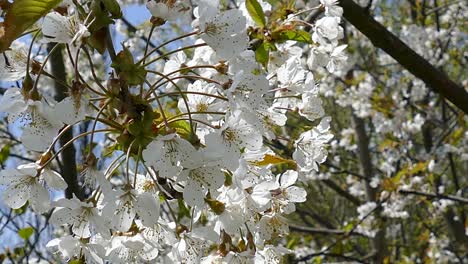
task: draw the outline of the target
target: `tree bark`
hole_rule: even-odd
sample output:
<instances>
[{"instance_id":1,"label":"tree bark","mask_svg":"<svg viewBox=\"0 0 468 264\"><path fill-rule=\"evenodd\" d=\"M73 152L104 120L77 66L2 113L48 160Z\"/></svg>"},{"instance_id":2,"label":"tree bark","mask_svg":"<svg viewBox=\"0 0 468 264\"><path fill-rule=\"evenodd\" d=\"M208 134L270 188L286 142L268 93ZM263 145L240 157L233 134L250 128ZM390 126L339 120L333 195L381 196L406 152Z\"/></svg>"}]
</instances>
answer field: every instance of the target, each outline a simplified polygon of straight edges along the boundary
<instances>
[{"instance_id":1,"label":"tree bark","mask_svg":"<svg viewBox=\"0 0 468 264\"><path fill-rule=\"evenodd\" d=\"M61 161L60 172L68 186L65 192L65 197L71 199L74 193L78 199L83 199L83 194L78 183L76 163L76 153L74 145L71 144L63 150L60 155ZM52 75L63 82L66 82L66 71L61 47L52 53L49 60ZM54 99L59 102L67 96L67 88L58 81L54 81L54 85L55 95ZM60 146L63 146L73 138L73 129L69 129L63 134L59 140ZM49 53L55 44L52 43L47 45Z\"/></svg>"},{"instance_id":2,"label":"tree bark","mask_svg":"<svg viewBox=\"0 0 468 264\"><path fill-rule=\"evenodd\" d=\"M353 121L357 139L358 151L361 173L365 177L364 181L366 190L367 200L369 201L378 203L376 195L376 191L370 186L370 182L373 176L373 167L369 147L369 139L366 132L365 128L365 124L364 120L358 117L353 114ZM380 226L374 238L371 239L373 250L371 257L372 263L383 263L383 261L388 252L385 237L385 227L383 223L384 219L379 216L381 210L380 209L376 211L376 215L380 222Z\"/></svg>"}]
</instances>

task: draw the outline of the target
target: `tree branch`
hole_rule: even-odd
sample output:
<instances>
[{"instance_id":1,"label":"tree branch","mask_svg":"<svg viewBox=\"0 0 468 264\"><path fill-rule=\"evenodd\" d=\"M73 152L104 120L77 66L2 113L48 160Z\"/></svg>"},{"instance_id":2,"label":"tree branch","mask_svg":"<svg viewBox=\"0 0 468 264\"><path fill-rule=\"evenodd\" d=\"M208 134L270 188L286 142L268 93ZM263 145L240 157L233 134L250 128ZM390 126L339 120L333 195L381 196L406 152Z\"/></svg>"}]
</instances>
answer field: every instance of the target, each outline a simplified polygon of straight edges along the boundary
<instances>
[{"instance_id":1,"label":"tree branch","mask_svg":"<svg viewBox=\"0 0 468 264\"><path fill-rule=\"evenodd\" d=\"M65 192L66 198L71 198L74 193L80 200L84 197L81 189L78 184L78 177L76 165L76 153L74 145L71 144L63 150L61 154L61 163L62 165L60 169L61 174L68 186ZM54 80L55 100L59 102L63 100L67 95L67 87L60 83L65 82L66 74L62 49L58 49L50 56L51 72L55 76L60 80ZM60 145L63 146L73 138L73 129L69 129L59 138ZM51 43L48 46L49 53L55 44Z\"/></svg>"},{"instance_id":2,"label":"tree branch","mask_svg":"<svg viewBox=\"0 0 468 264\"><path fill-rule=\"evenodd\" d=\"M461 197L452 195L436 194L423 192L412 190L399 190L399 193L409 195L414 195L423 196L429 199L443 199L450 200L461 203L466 204L468 204L468 199Z\"/></svg>"},{"instance_id":3,"label":"tree branch","mask_svg":"<svg viewBox=\"0 0 468 264\"><path fill-rule=\"evenodd\" d=\"M300 226L292 224L289 224L289 226L292 231L299 232L314 234L333 235L351 235L367 237L367 236L358 232L354 232L354 231L349 233L343 230L332 229L320 228L316 228Z\"/></svg>"},{"instance_id":4,"label":"tree branch","mask_svg":"<svg viewBox=\"0 0 468 264\"><path fill-rule=\"evenodd\" d=\"M346 199L352 203L357 206L361 205L362 203L358 198L349 193L345 190L343 189L334 182L331 180L327 179L322 181L325 185L332 189L338 194Z\"/></svg>"},{"instance_id":5,"label":"tree branch","mask_svg":"<svg viewBox=\"0 0 468 264\"><path fill-rule=\"evenodd\" d=\"M374 46L380 48L397 61L410 72L425 83L429 87L443 96L464 112L468 114L468 93L465 89L449 79L447 75L437 69L426 60L410 48L402 41L388 30L371 16L367 15L364 9L351 0L340 0L340 3L344 10L344 17L370 40Z\"/></svg>"}]
</instances>

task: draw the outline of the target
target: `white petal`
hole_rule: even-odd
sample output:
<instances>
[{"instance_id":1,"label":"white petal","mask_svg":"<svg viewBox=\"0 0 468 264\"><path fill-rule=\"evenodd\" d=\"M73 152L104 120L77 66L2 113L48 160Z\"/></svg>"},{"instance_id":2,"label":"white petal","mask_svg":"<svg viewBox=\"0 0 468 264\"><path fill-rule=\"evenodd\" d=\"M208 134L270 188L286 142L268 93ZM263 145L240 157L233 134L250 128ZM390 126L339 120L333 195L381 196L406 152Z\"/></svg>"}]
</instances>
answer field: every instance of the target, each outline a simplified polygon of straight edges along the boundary
<instances>
[{"instance_id":1,"label":"white petal","mask_svg":"<svg viewBox=\"0 0 468 264\"><path fill-rule=\"evenodd\" d=\"M93 224L94 228L94 231L100 234L105 238L107 239L110 238L109 226L109 222L103 217L97 214L97 209L93 209L94 213L89 217L89 221Z\"/></svg>"},{"instance_id":2,"label":"white petal","mask_svg":"<svg viewBox=\"0 0 468 264\"><path fill-rule=\"evenodd\" d=\"M280 178L280 186L283 188L289 187L295 183L298 177L298 173L297 172L292 170L288 170L288 171L281 175Z\"/></svg>"},{"instance_id":3,"label":"white petal","mask_svg":"<svg viewBox=\"0 0 468 264\"><path fill-rule=\"evenodd\" d=\"M204 203L205 191L201 184L200 183L190 179L189 178L183 192L183 197L186 203L191 206L202 206Z\"/></svg>"},{"instance_id":4,"label":"white petal","mask_svg":"<svg viewBox=\"0 0 468 264\"><path fill-rule=\"evenodd\" d=\"M44 42L51 42L68 43L72 41L73 37L71 34L71 30L69 20L67 17L63 16L57 12L51 12L45 16L44 21L42 27L42 32L44 36Z\"/></svg>"},{"instance_id":5,"label":"white petal","mask_svg":"<svg viewBox=\"0 0 468 264\"><path fill-rule=\"evenodd\" d=\"M60 174L50 169L44 169L42 174L48 186L49 186L52 188L59 190L65 190L68 186Z\"/></svg>"},{"instance_id":6,"label":"white petal","mask_svg":"<svg viewBox=\"0 0 468 264\"><path fill-rule=\"evenodd\" d=\"M38 213L43 213L50 209L50 198L49 193L45 187L38 183L31 185L30 190L30 194L29 201L34 211Z\"/></svg>"},{"instance_id":7,"label":"white petal","mask_svg":"<svg viewBox=\"0 0 468 264\"><path fill-rule=\"evenodd\" d=\"M133 203L129 201L127 201L121 200L117 206L114 216L112 219L112 223L115 229L119 231L125 232L128 231L132 224L134 218L136 214Z\"/></svg>"},{"instance_id":8,"label":"white petal","mask_svg":"<svg viewBox=\"0 0 468 264\"><path fill-rule=\"evenodd\" d=\"M10 88L5 91L5 92L0 100L0 112L5 112L15 114L25 111L27 107L27 105L24 100L23 96L21 93L20 89L16 88Z\"/></svg>"},{"instance_id":9,"label":"white petal","mask_svg":"<svg viewBox=\"0 0 468 264\"><path fill-rule=\"evenodd\" d=\"M58 119L65 124L73 124L84 119L87 113L88 106L88 102L86 100L82 99L78 101L71 97L67 97L56 105L54 108Z\"/></svg>"},{"instance_id":10,"label":"white petal","mask_svg":"<svg viewBox=\"0 0 468 264\"><path fill-rule=\"evenodd\" d=\"M78 217L77 217L73 224L72 231L74 234L82 238L87 238L91 236L90 224L89 219L86 218L88 217L83 217L82 215ZM79 210L81 209L76 209Z\"/></svg>"},{"instance_id":11,"label":"white petal","mask_svg":"<svg viewBox=\"0 0 468 264\"><path fill-rule=\"evenodd\" d=\"M23 182L25 177L23 174L16 169L6 169L8 170L4 170L0 171L0 185L14 185Z\"/></svg>"},{"instance_id":12,"label":"white petal","mask_svg":"<svg viewBox=\"0 0 468 264\"><path fill-rule=\"evenodd\" d=\"M286 191L288 198L291 202L305 202L306 200L307 192L302 188L294 186L289 186Z\"/></svg>"},{"instance_id":13,"label":"white petal","mask_svg":"<svg viewBox=\"0 0 468 264\"><path fill-rule=\"evenodd\" d=\"M21 207L25 204L29 197L29 192L30 190L29 185L19 184L15 184L17 185L11 185L7 188L4 190L3 197L3 202L8 206L13 209L17 209Z\"/></svg>"},{"instance_id":14,"label":"white petal","mask_svg":"<svg viewBox=\"0 0 468 264\"><path fill-rule=\"evenodd\" d=\"M51 224L59 226L73 223L74 219L74 217L72 214L72 210L68 208L59 208L55 210L54 210L52 215L49 221L50 221Z\"/></svg>"},{"instance_id":15,"label":"white petal","mask_svg":"<svg viewBox=\"0 0 468 264\"><path fill-rule=\"evenodd\" d=\"M80 248L80 243L78 239L74 237L70 236L65 236L67 237L59 238L61 239L59 243L59 252L66 258L70 258L79 253L81 246Z\"/></svg>"},{"instance_id":16,"label":"white petal","mask_svg":"<svg viewBox=\"0 0 468 264\"><path fill-rule=\"evenodd\" d=\"M26 126L21 137L23 144L27 149L35 151L43 152L49 147L52 142L54 137L59 130L51 126L46 120L45 123L41 120L35 123L37 124L33 126Z\"/></svg>"}]
</instances>

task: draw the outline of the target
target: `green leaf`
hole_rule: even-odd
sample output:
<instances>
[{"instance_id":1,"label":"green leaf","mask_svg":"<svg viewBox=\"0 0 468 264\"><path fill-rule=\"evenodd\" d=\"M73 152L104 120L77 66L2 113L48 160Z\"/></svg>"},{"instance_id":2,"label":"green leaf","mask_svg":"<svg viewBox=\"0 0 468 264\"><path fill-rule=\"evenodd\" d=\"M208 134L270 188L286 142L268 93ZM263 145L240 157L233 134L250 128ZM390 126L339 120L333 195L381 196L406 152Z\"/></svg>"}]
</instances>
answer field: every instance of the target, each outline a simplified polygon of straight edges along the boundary
<instances>
[{"instance_id":1,"label":"green leaf","mask_svg":"<svg viewBox=\"0 0 468 264\"><path fill-rule=\"evenodd\" d=\"M179 121L172 122L168 125L172 128L175 129L178 134L182 137L186 139L190 139L191 131L190 123L184 120L181 120Z\"/></svg>"},{"instance_id":2,"label":"green leaf","mask_svg":"<svg viewBox=\"0 0 468 264\"><path fill-rule=\"evenodd\" d=\"M257 62L261 63L265 68L267 68L269 60L269 55L270 51L277 51L277 47L274 44L270 42L264 41L255 51L255 55Z\"/></svg>"},{"instance_id":3,"label":"green leaf","mask_svg":"<svg viewBox=\"0 0 468 264\"><path fill-rule=\"evenodd\" d=\"M23 206L17 209L13 209L13 213L17 215L21 215L25 213L26 212L29 205L29 201L27 201Z\"/></svg>"},{"instance_id":4,"label":"green leaf","mask_svg":"<svg viewBox=\"0 0 468 264\"><path fill-rule=\"evenodd\" d=\"M31 227L25 227L27 228L23 228L18 231L18 235L25 240L28 240L30 236L34 233L34 229Z\"/></svg>"},{"instance_id":5,"label":"green leaf","mask_svg":"<svg viewBox=\"0 0 468 264\"><path fill-rule=\"evenodd\" d=\"M122 12L119 3L115 0L102 0L103 3L108 12L111 14L111 18L117 19L122 17Z\"/></svg>"},{"instance_id":6,"label":"green leaf","mask_svg":"<svg viewBox=\"0 0 468 264\"><path fill-rule=\"evenodd\" d=\"M177 217L180 221L184 216L188 218L190 218L190 211L185 205L185 204L182 199L178 199L178 203L179 209Z\"/></svg>"},{"instance_id":7,"label":"green leaf","mask_svg":"<svg viewBox=\"0 0 468 264\"><path fill-rule=\"evenodd\" d=\"M3 146L0 151L0 164L2 164L8 159L10 152L10 146L11 145L7 144Z\"/></svg>"},{"instance_id":8,"label":"green leaf","mask_svg":"<svg viewBox=\"0 0 468 264\"><path fill-rule=\"evenodd\" d=\"M255 56L256 60L266 68L268 64L269 58L269 50L270 52L269 45L265 42L263 42L255 51Z\"/></svg>"},{"instance_id":9,"label":"green leaf","mask_svg":"<svg viewBox=\"0 0 468 264\"><path fill-rule=\"evenodd\" d=\"M294 247L298 244L299 240L298 237L294 236L295 237L291 238L287 244L286 248L289 249L294 249Z\"/></svg>"},{"instance_id":10,"label":"green leaf","mask_svg":"<svg viewBox=\"0 0 468 264\"><path fill-rule=\"evenodd\" d=\"M113 14L109 14L109 12L106 8L105 2L104 4L102 0L95 0L94 2L93 0L90 8L92 13L92 21L93 21L89 26L88 28L90 32L94 32L107 26L108 25L115 23L113 19L111 18L115 16Z\"/></svg>"},{"instance_id":11,"label":"green leaf","mask_svg":"<svg viewBox=\"0 0 468 264\"><path fill-rule=\"evenodd\" d=\"M265 15L263 10L261 6L258 2L257 0L246 0L245 5L246 3L246 7L250 15L256 24L261 27L265 27L266 23Z\"/></svg>"},{"instance_id":12,"label":"green leaf","mask_svg":"<svg viewBox=\"0 0 468 264\"><path fill-rule=\"evenodd\" d=\"M311 35L307 32L303 30L295 29L294 30L290 30L282 31L279 33L279 39L283 41L290 40L296 41L299 42L311 44L312 42Z\"/></svg>"},{"instance_id":13,"label":"green leaf","mask_svg":"<svg viewBox=\"0 0 468 264\"><path fill-rule=\"evenodd\" d=\"M17 0L13 2L6 15L3 24L2 24L4 32L0 39L0 52L2 52L9 48L12 42L16 39L42 17L44 16L52 9L63 0Z\"/></svg>"},{"instance_id":14,"label":"green leaf","mask_svg":"<svg viewBox=\"0 0 468 264\"><path fill-rule=\"evenodd\" d=\"M142 65L135 64L134 61L133 56L130 51L126 47L120 52L118 53L116 59L111 65L114 69L118 72L122 79L126 81L128 85L138 85L143 83L146 77L147 72Z\"/></svg>"},{"instance_id":15,"label":"green leaf","mask_svg":"<svg viewBox=\"0 0 468 264\"><path fill-rule=\"evenodd\" d=\"M106 51L106 47L107 29L104 27L103 27L91 33L91 35L88 40L88 44L89 44L94 48L101 54L102 54Z\"/></svg>"}]
</instances>

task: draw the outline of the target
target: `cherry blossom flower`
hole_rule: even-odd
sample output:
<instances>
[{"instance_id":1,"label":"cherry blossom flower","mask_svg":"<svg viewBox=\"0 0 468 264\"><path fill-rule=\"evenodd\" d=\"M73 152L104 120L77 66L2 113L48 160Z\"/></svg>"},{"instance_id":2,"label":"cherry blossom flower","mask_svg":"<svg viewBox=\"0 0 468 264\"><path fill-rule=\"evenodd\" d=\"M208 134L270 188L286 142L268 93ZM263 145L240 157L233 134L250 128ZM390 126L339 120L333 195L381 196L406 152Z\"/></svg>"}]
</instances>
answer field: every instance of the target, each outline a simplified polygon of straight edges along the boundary
<instances>
[{"instance_id":1,"label":"cherry blossom flower","mask_svg":"<svg viewBox=\"0 0 468 264\"><path fill-rule=\"evenodd\" d=\"M318 171L318 164L323 163L327 156L327 152L325 148L325 144L329 142L334 136L329 132L331 118L326 117L323 118L318 126L311 130L307 131L300 135L299 139L295 141L296 149L294 153L293 152L293 157L296 161L301 170L306 172L313 170Z\"/></svg>"},{"instance_id":2,"label":"cherry blossom flower","mask_svg":"<svg viewBox=\"0 0 468 264\"><path fill-rule=\"evenodd\" d=\"M205 196L208 191L214 193L224 182L224 174L221 170L219 165L214 162L210 162L202 153L193 152L191 161L184 164L184 170L179 175L177 179L186 182L183 192L184 199L189 206L203 206Z\"/></svg>"},{"instance_id":3,"label":"cherry blossom flower","mask_svg":"<svg viewBox=\"0 0 468 264\"><path fill-rule=\"evenodd\" d=\"M211 1L204 0L199 3L198 11L200 32L202 33L201 37L210 47L214 49L219 57L223 59L231 59L246 49L248 42L248 38L245 31L246 19L239 10L234 9L218 13L217 5L212 3L207 3Z\"/></svg>"},{"instance_id":4,"label":"cherry blossom flower","mask_svg":"<svg viewBox=\"0 0 468 264\"><path fill-rule=\"evenodd\" d=\"M78 238L70 235L62 237L53 239L47 243L46 247L52 249L56 250L56 252L61 254L64 258L69 260L74 257L78 257L83 254L87 263L104 264L105 250L102 245L95 243L88 243L84 242Z\"/></svg>"},{"instance_id":5,"label":"cherry blossom flower","mask_svg":"<svg viewBox=\"0 0 468 264\"><path fill-rule=\"evenodd\" d=\"M27 59L27 52L24 46L21 42L16 41L12 46L12 48L3 52L2 56L0 56L0 79L4 81L15 81L20 79L24 77L26 73Z\"/></svg>"},{"instance_id":6,"label":"cherry blossom flower","mask_svg":"<svg viewBox=\"0 0 468 264\"><path fill-rule=\"evenodd\" d=\"M75 15L69 17L61 15L57 12L50 12L44 19L42 27L42 32L44 36L44 42L54 42L71 44L75 47L79 47L83 38L88 37L90 34L85 26L81 24L77 16Z\"/></svg>"},{"instance_id":7,"label":"cherry blossom flower","mask_svg":"<svg viewBox=\"0 0 468 264\"><path fill-rule=\"evenodd\" d=\"M14 209L20 208L27 203L28 201L34 211L38 213L45 213L50 207L50 196L48 190L44 187L43 182L44 180L49 186L59 187L63 190L67 185L59 175L54 173L46 173L46 177L42 176L38 170L38 165L34 163L19 165L16 169L0 170L0 185L7 185L6 189L3 193L3 200L5 204Z\"/></svg>"},{"instance_id":8,"label":"cherry blossom flower","mask_svg":"<svg viewBox=\"0 0 468 264\"><path fill-rule=\"evenodd\" d=\"M161 177L172 177L177 175L182 169L181 165L188 161L196 150L187 140L181 138L176 134L170 134L168 135L159 137L149 145L147 147L143 152L143 156L149 166L154 166L158 171Z\"/></svg>"},{"instance_id":9,"label":"cherry blossom flower","mask_svg":"<svg viewBox=\"0 0 468 264\"><path fill-rule=\"evenodd\" d=\"M226 123L219 130L209 134L205 137L205 141L208 147L208 152L217 157L222 157L222 162L224 166L229 169L234 169L238 166L241 153L239 149L244 148L251 150L256 150L261 148L262 142L262 137L254 127L241 118L240 113L235 113L227 118Z\"/></svg>"},{"instance_id":10,"label":"cherry blossom flower","mask_svg":"<svg viewBox=\"0 0 468 264\"><path fill-rule=\"evenodd\" d=\"M174 21L178 19L182 19L187 20L191 14L192 8L191 4L189 0L150 0L146 5L149 10L154 17L159 18L165 21Z\"/></svg>"},{"instance_id":11,"label":"cherry blossom flower","mask_svg":"<svg viewBox=\"0 0 468 264\"><path fill-rule=\"evenodd\" d=\"M325 8L325 14L326 16L335 17L341 17L343 13L343 8L338 5L339 3L338 1L334 0L320 0L320 2Z\"/></svg>"},{"instance_id":12,"label":"cherry blossom flower","mask_svg":"<svg viewBox=\"0 0 468 264\"><path fill-rule=\"evenodd\" d=\"M104 237L109 237L110 233L109 230L109 226L106 219L101 216L98 209L93 204L82 202L74 196L72 199L61 199L55 202L54 205L57 209L53 213L50 220L52 224L59 226L62 225L68 225L72 226L72 232L79 237L84 238L89 238L91 235L99 233Z\"/></svg>"}]
</instances>

